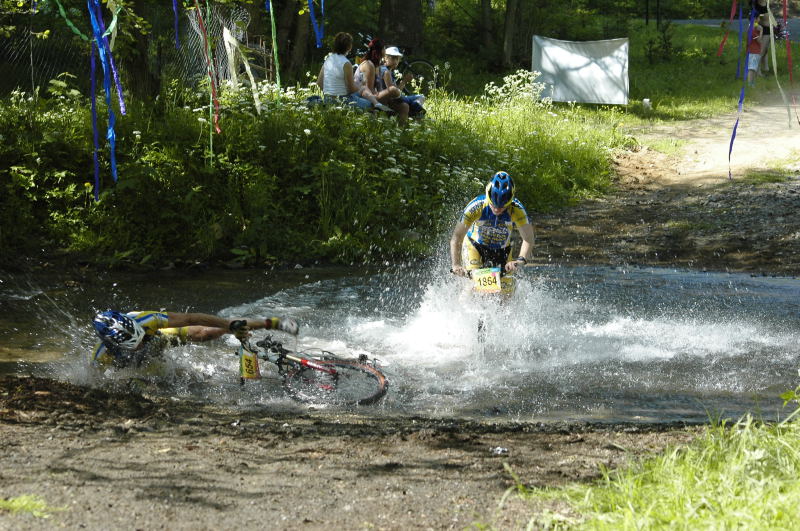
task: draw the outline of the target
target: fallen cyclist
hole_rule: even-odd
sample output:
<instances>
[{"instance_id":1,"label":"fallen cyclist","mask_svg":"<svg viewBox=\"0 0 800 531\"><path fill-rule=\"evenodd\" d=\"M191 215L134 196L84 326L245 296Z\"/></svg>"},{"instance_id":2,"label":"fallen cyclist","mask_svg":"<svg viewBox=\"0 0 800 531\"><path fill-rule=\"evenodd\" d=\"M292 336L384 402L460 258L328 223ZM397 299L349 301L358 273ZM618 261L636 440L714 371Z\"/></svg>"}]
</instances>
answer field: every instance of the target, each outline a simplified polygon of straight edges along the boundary
<instances>
[{"instance_id":1,"label":"fallen cyclist","mask_svg":"<svg viewBox=\"0 0 800 531\"><path fill-rule=\"evenodd\" d=\"M125 313L113 310L107 310L96 315L93 320L93 325L100 340L93 349L89 361L91 366L102 369L115 368L140 367L152 359L160 357L165 348L193 342L201 342L216 339L228 333L234 334L238 339L243 340L249 336L250 330L259 329L274 329L297 335L300 328L295 320L288 318L271 317L264 319L237 319L231 320L209 314L197 313L182 313L151 311L136 311Z\"/></svg>"}]
</instances>

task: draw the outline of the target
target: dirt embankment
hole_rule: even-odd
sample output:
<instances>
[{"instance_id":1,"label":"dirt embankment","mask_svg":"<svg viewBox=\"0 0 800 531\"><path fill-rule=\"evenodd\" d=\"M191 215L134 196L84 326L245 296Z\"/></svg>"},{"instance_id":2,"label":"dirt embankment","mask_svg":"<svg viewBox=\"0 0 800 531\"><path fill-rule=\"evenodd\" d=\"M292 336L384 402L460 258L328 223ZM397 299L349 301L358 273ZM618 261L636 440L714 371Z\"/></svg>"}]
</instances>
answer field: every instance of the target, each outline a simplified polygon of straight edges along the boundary
<instances>
[{"instance_id":1,"label":"dirt embankment","mask_svg":"<svg viewBox=\"0 0 800 531\"><path fill-rule=\"evenodd\" d=\"M115 395L46 380L6 378L0 381L0 498L38 493L53 507L63 507L46 520L0 513L0 529L209 529L464 529L477 522L505 529L525 527L532 509L513 496L502 509L498 501L514 482L504 468L505 463L528 485L556 485L599 477L599 466L615 467L630 459L689 441L698 430L677 425L593 425L496 423L430 419L370 417L363 409L356 414L275 415L271 412L231 412L196 404L150 400L133 394Z\"/></svg>"},{"instance_id":2,"label":"dirt embankment","mask_svg":"<svg viewBox=\"0 0 800 531\"><path fill-rule=\"evenodd\" d=\"M619 176L612 192L606 196L537 219L537 256L542 262L618 265L645 265L794 276L800 273L800 126L793 109L790 120L780 98L775 95L768 104L753 107L746 105L738 128L729 166L728 154L735 113L723 117L642 128L633 134L645 145L640 150L618 154L615 162ZM669 156L646 145L665 145L669 141L678 147Z\"/></svg>"},{"instance_id":3,"label":"dirt embankment","mask_svg":"<svg viewBox=\"0 0 800 531\"><path fill-rule=\"evenodd\" d=\"M263 411L243 412L167 400L154 401L134 394L115 395L47 380L0 378L0 498L36 493L58 510L48 520L0 512L0 529L359 529L462 529L478 522L504 529L524 527L533 509L512 495L500 509L499 500L514 482L503 466L507 464L526 485L554 485L599 477L598 465L614 466L692 439L699 429L672 425L516 424L400 417L372 417L366 408L346 415L312 411L300 416ZM542 263L635 264L793 275L800 273L800 167L796 150L800 145L800 127L786 129L785 109L774 105L745 111L732 157L733 180L728 180L727 145L735 116L637 132L644 144L654 139L684 138L683 151L668 156L647 147L617 156L620 177L612 194L534 220L538 235L537 256Z\"/></svg>"}]
</instances>

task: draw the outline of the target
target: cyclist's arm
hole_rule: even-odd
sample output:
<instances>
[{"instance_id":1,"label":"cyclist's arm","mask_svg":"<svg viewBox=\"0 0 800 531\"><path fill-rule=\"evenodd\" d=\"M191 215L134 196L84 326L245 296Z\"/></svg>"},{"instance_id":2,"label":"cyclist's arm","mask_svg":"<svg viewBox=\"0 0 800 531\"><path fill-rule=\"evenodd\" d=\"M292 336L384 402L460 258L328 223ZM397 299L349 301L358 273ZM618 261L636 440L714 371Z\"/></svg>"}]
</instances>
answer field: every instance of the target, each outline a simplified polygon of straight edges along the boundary
<instances>
[{"instance_id":1,"label":"cyclist's arm","mask_svg":"<svg viewBox=\"0 0 800 531\"><path fill-rule=\"evenodd\" d=\"M534 233L532 225L529 223L518 226L519 233L523 241L522 242L519 255L504 265L506 271L513 271L518 267L524 266L530 258L534 242ZM520 257L525 260L519 260Z\"/></svg>"},{"instance_id":2,"label":"cyclist's arm","mask_svg":"<svg viewBox=\"0 0 800 531\"><path fill-rule=\"evenodd\" d=\"M518 230L523 241L522 242L520 250L520 256L524 258L527 261L531 259L531 254L534 244L534 231L532 225L529 223L518 227Z\"/></svg>"},{"instance_id":3,"label":"cyclist's arm","mask_svg":"<svg viewBox=\"0 0 800 531\"><path fill-rule=\"evenodd\" d=\"M451 237L450 244L451 264L453 272L457 274L463 274L463 267L461 261L461 251L464 238L466 236L468 228L465 224L459 221L455 226Z\"/></svg>"}]
</instances>

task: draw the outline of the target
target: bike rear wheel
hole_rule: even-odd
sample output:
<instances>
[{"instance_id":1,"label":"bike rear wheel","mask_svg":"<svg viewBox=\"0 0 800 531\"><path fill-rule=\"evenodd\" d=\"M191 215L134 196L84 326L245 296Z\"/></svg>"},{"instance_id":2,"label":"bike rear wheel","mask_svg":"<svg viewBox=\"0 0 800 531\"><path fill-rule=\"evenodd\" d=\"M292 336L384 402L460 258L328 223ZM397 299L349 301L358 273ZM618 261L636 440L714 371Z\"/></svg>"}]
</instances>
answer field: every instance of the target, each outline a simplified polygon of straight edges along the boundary
<instances>
[{"instance_id":1,"label":"bike rear wheel","mask_svg":"<svg viewBox=\"0 0 800 531\"><path fill-rule=\"evenodd\" d=\"M413 81L404 87L405 94L422 94L427 95L437 87L437 82L438 72L435 66L431 63L425 60L415 60L409 62L405 71L412 73L414 77Z\"/></svg>"},{"instance_id":2,"label":"bike rear wheel","mask_svg":"<svg viewBox=\"0 0 800 531\"><path fill-rule=\"evenodd\" d=\"M285 375L284 386L287 391L294 399L304 402L321 402L345 405L365 405L374 403L384 396L387 390L387 381L384 375L373 366L353 361L341 360L313 360L318 364L335 369L336 374L332 375L322 371L307 367L298 367L290 369Z\"/></svg>"}]
</instances>

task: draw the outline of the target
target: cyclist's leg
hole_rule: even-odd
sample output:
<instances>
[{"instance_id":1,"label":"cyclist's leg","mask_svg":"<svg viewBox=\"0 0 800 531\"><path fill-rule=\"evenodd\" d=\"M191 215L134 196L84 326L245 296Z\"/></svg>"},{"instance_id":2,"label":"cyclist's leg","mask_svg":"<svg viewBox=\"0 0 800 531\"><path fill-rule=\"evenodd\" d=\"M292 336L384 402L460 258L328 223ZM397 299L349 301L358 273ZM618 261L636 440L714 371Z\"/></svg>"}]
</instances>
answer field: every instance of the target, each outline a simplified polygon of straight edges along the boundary
<instances>
[{"instance_id":1,"label":"cyclist's leg","mask_svg":"<svg viewBox=\"0 0 800 531\"><path fill-rule=\"evenodd\" d=\"M484 258L476 246L466 237L462 246L462 261L465 265L465 269L468 271L484 268Z\"/></svg>"}]
</instances>

